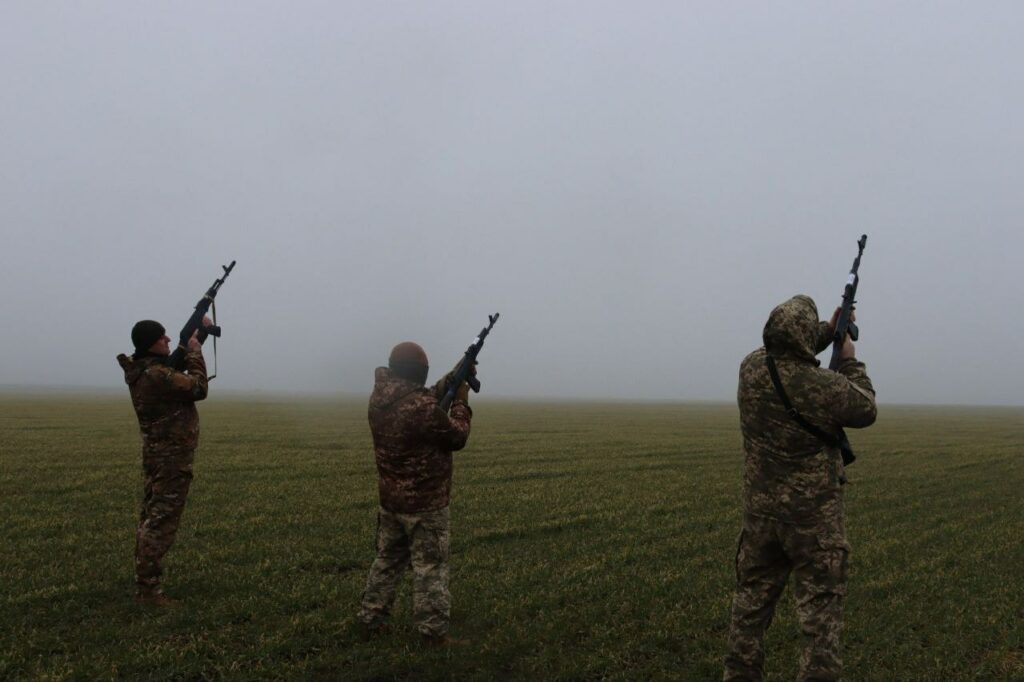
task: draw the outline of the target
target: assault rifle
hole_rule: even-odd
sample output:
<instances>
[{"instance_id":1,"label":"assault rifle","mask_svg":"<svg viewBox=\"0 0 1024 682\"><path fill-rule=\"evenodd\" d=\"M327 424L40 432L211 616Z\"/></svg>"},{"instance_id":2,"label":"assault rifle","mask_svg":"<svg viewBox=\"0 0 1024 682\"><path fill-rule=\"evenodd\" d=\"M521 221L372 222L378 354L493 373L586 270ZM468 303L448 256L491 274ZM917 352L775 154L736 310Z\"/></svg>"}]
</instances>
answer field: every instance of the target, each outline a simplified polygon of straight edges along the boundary
<instances>
[{"instance_id":1,"label":"assault rifle","mask_svg":"<svg viewBox=\"0 0 1024 682\"><path fill-rule=\"evenodd\" d=\"M474 340L453 372L446 389L446 393L440 402L441 409L447 412L455 398L459 388L463 382L468 383L473 392L479 392L481 384L473 373L473 368L476 363L476 358L482 347L487 336L499 317L499 312L489 316L489 325L482 330Z\"/></svg>"},{"instance_id":2,"label":"assault rifle","mask_svg":"<svg viewBox=\"0 0 1024 682\"><path fill-rule=\"evenodd\" d=\"M851 319L855 303L855 298L859 282L858 270L867 239L865 234L858 241L858 253L854 261L845 285L840 312L837 321L833 337L832 352L829 368L834 371L838 369L841 359L841 354L847 333L853 341L857 341L859 337L859 329ZM844 465L850 464L856 459L845 433L841 430L839 445Z\"/></svg>"},{"instance_id":3,"label":"assault rifle","mask_svg":"<svg viewBox=\"0 0 1024 682\"><path fill-rule=\"evenodd\" d=\"M858 243L858 254L854 261L845 285L840 313L833 336L832 358L828 367L835 372L841 359L841 353L846 334L849 334L853 341L857 341L859 337L859 330L855 323L851 320L859 279L858 271L862 254L866 244L867 236L863 234Z\"/></svg>"},{"instance_id":4,"label":"assault rifle","mask_svg":"<svg viewBox=\"0 0 1024 682\"><path fill-rule=\"evenodd\" d=\"M167 361L168 365L180 371L184 371L184 356L187 350L187 343L195 332L199 342L203 343L209 335L214 337L215 368L214 373L207 378L212 380L216 375L216 338L221 337L221 327L216 325L216 307L213 300L229 274L236 264L234 260L227 266L221 266L224 271L223 277L217 279L195 306L194 311L181 330L179 337L179 345L169 357ZM212 305L213 307L213 325L203 325L203 319Z\"/></svg>"}]
</instances>

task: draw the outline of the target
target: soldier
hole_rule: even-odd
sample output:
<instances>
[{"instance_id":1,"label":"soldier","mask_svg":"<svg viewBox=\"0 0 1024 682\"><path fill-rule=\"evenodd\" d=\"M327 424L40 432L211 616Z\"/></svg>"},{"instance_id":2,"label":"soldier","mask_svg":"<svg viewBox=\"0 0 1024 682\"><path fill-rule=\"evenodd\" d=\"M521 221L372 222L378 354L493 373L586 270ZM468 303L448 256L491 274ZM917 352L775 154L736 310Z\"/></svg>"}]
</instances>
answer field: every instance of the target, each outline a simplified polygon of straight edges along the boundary
<instances>
[{"instance_id":1,"label":"soldier","mask_svg":"<svg viewBox=\"0 0 1024 682\"><path fill-rule=\"evenodd\" d=\"M375 369L375 386L369 402L368 416L375 449L380 507L377 519L377 555L371 567L358 616L366 639L383 632L405 566L412 565L414 614L418 629L426 643L444 646L460 642L449 637L449 506L452 471L452 452L464 448L469 434L472 413L468 405L468 386L463 382L448 414L439 408L450 374L431 388L425 387L429 364L424 350L415 343L405 342L393 347L388 366Z\"/></svg>"},{"instance_id":2,"label":"soldier","mask_svg":"<svg viewBox=\"0 0 1024 682\"><path fill-rule=\"evenodd\" d=\"M124 372L140 427L143 446L144 495L139 523L136 534L135 563L137 590L136 602L166 607L177 602L163 594L160 586L161 560L173 543L193 476L193 459L199 433L199 420L195 402L206 398L208 389L206 367L196 335L189 340L184 358L185 372L179 372L164 363L170 352L170 340L161 324L151 320L142 320L133 327L131 335L135 350L131 358L121 353L117 358ZM204 318L204 327L212 323L208 318Z\"/></svg>"},{"instance_id":3,"label":"soldier","mask_svg":"<svg viewBox=\"0 0 1024 682\"><path fill-rule=\"evenodd\" d=\"M723 680L763 680L763 638L790 573L794 574L797 616L805 639L798 680L839 680L841 672L840 638L850 548L846 538L842 487L845 480L840 453L804 429L786 411L769 375L769 357L776 364L783 388L795 408L806 420L830 436L838 435L842 427L864 428L877 418L874 391L863 364L854 357L854 344L846 337L837 373L819 367L815 355L829 346L839 311L827 322L819 322L816 306L808 296L797 296L774 308L763 330L764 346L744 358L739 373L738 400L746 460L744 483L745 512L736 557L737 583Z\"/></svg>"}]
</instances>

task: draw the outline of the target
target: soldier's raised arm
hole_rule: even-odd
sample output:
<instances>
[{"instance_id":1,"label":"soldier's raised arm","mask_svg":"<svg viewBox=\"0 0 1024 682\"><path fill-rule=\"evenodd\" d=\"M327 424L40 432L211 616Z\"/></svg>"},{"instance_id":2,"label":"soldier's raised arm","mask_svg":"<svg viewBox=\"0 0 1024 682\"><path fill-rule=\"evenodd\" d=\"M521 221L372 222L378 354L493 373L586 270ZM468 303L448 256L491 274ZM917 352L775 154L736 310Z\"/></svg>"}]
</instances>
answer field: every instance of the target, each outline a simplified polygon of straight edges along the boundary
<instances>
[{"instance_id":1,"label":"soldier's raised arm","mask_svg":"<svg viewBox=\"0 0 1024 682\"><path fill-rule=\"evenodd\" d=\"M814 352L816 354L820 353L826 349L832 344L835 331L842 308L837 306L829 322L821 321L818 326ZM855 312L851 312L851 321L856 321L856 316Z\"/></svg>"},{"instance_id":2,"label":"soldier's raised arm","mask_svg":"<svg viewBox=\"0 0 1024 682\"><path fill-rule=\"evenodd\" d=\"M468 404L468 386L464 385L459 392L459 396L453 404L449 413L445 413L436 402L431 401L424 419L424 425L430 439L434 442L453 451L464 449L469 436L472 411Z\"/></svg>"},{"instance_id":3,"label":"soldier's raised arm","mask_svg":"<svg viewBox=\"0 0 1024 682\"><path fill-rule=\"evenodd\" d=\"M208 394L208 383L206 366L201 351L190 351L184 356L185 372L179 372L170 367L162 365L155 365L147 369L146 373L152 377L161 396L174 399L198 401L204 400Z\"/></svg>"},{"instance_id":4,"label":"soldier's raised arm","mask_svg":"<svg viewBox=\"0 0 1024 682\"><path fill-rule=\"evenodd\" d=\"M208 375L201 349L201 344L198 340L196 332L189 340L184 358L184 371L180 372L167 365L153 365L145 371L155 380L155 384L162 396L174 399L200 401L206 398L208 394ZM208 317L204 317L204 323L212 324Z\"/></svg>"},{"instance_id":5,"label":"soldier's raised arm","mask_svg":"<svg viewBox=\"0 0 1024 682\"><path fill-rule=\"evenodd\" d=\"M877 415L877 409L873 385L866 372L866 365L855 358L853 341L847 337L842 350L842 358L836 370L838 374L836 378L838 389L834 392L830 405L832 415L842 427L862 428L869 426L875 422Z\"/></svg>"}]
</instances>

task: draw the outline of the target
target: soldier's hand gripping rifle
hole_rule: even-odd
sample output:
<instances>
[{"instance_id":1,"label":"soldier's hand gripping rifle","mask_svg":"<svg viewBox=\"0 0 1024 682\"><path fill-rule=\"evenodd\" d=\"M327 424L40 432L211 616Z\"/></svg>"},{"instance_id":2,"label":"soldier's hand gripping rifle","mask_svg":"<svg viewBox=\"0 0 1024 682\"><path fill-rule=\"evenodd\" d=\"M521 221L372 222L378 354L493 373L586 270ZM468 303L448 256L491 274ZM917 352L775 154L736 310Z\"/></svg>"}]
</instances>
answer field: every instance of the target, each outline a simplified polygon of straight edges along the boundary
<instances>
[{"instance_id":1,"label":"soldier's hand gripping rifle","mask_svg":"<svg viewBox=\"0 0 1024 682\"><path fill-rule=\"evenodd\" d=\"M851 319L855 303L855 298L859 282L858 270L867 239L865 234L858 241L858 253L854 261L845 286L840 310L833 336L832 354L829 366L831 370L836 371L841 361L842 350L847 333L853 341L857 341L859 337L859 329ZM845 433L841 431L839 446L842 456L844 465L849 465L856 459Z\"/></svg>"},{"instance_id":2,"label":"soldier's hand gripping rifle","mask_svg":"<svg viewBox=\"0 0 1024 682\"><path fill-rule=\"evenodd\" d=\"M481 384L474 375L473 368L476 363L476 358L484 343L487 336L499 317L499 312L489 316L489 325L480 332L469 347L453 372L447 386L445 394L440 403L441 409L447 412L455 398L462 383L466 382L474 392L479 392Z\"/></svg>"},{"instance_id":3,"label":"soldier's hand gripping rifle","mask_svg":"<svg viewBox=\"0 0 1024 682\"><path fill-rule=\"evenodd\" d=\"M181 330L179 337L179 345L169 357L167 363L172 367L180 371L184 371L184 356L187 350L187 345L194 332L199 343L203 343L209 335L214 337L215 363L215 372L207 378L212 380L216 375L216 338L221 336L221 328L216 325L216 309L214 300L220 288L237 262L233 260L228 266L221 266L224 271L223 276L215 280L213 284L195 306L193 313ZM204 318L211 305L213 306L213 325L204 325Z\"/></svg>"}]
</instances>

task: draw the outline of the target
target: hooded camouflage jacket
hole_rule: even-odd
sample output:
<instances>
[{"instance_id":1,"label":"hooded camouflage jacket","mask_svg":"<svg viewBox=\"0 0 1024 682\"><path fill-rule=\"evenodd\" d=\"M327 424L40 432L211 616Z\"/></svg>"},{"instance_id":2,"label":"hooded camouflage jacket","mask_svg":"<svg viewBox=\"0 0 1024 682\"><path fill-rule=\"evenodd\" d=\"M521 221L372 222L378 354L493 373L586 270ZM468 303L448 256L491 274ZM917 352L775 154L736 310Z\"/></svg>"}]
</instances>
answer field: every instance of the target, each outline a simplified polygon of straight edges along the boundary
<instances>
[{"instance_id":1,"label":"hooded camouflage jacket","mask_svg":"<svg viewBox=\"0 0 1024 682\"><path fill-rule=\"evenodd\" d=\"M831 339L829 323L819 321L816 306L810 297L796 296L773 309L763 333L765 346L748 355L740 365L738 400L746 460L744 488L746 513L790 523L809 523L843 516L843 505L840 478L843 466L838 449L827 447L788 415L774 388L767 365L768 353L775 359L782 384L793 405L805 419L828 434L838 435L842 427L862 428L872 424L876 417L875 393L863 363L853 359L842 360L836 372L821 368L814 356L829 346Z\"/></svg>"},{"instance_id":2,"label":"hooded camouflage jacket","mask_svg":"<svg viewBox=\"0 0 1024 682\"><path fill-rule=\"evenodd\" d=\"M472 413L468 405L460 401L453 402L449 416L437 406L445 383L444 379L431 389L398 377L389 368L379 367L375 373L375 386L369 402L368 416L374 444L379 480L380 505L386 510L397 513L416 513L444 508L449 505L452 473L452 451L463 449L468 438Z\"/></svg>"},{"instance_id":3,"label":"hooded camouflage jacket","mask_svg":"<svg viewBox=\"0 0 1024 682\"><path fill-rule=\"evenodd\" d=\"M136 359L121 353L116 358L123 369L142 435L144 457L176 454L195 449L198 443L199 419L195 403L206 398L208 387L205 363L201 352L188 352L185 356L185 372L179 372L163 363L163 357L145 356Z\"/></svg>"}]
</instances>

